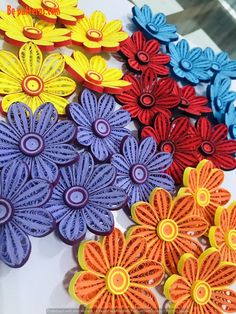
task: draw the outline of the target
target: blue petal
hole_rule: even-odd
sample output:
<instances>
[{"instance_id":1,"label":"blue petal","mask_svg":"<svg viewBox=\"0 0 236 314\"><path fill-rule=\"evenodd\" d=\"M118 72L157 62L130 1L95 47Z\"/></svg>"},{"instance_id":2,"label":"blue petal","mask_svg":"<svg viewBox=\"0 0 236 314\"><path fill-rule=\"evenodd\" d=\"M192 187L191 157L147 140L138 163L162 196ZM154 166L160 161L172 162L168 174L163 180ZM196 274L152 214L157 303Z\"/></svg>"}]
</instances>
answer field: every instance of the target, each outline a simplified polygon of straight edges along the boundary
<instances>
[{"instance_id":1,"label":"blue petal","mask_svg":"<svg viewBox=\"0 0 236 314\"><path fill-rule=\"evenodd\" d=\"M211 62L215 60L215 55L213 49L209 47L208 47L203 51L204 57L205 55L207 59L211 61Z\"/></svg>"},{"instance_id":2,"label":"blue petal","mask_svg":"<svg viewBox=\"0 0 236 314\"><path fill-rule=\"evenodd\" d=\"M93 142L91 144L91 150L92 154L100 161L103 161L107 159L109 155L108 148L106 145L106 142L101 138L95 137Z\"/></svg>"},{"instance_id":3,"label":"blue petal","mask_svg":"<svg viewBox=\"0 0 236 314\"><path fill-rule=\"evenodd\" d=\"M98 191L110 185L114 182L116 176L116 172L114 167L112 165L108 164L103 164L101 165L97 165L94 169L94 171L91 178L87 184L86 188L88 189L89 193L94 193L92 192Z\"/></svg>"},{"instance_id":4,"label":"blue petal","mask_svg":"<svg viewBox=\"0 0 236 314\"><path fill-rule=\"evenodd\" d=\"M192 62L196 61L196 64L198 64L199 58L202 54L202 49L200 48L194 48L190 50L188 54L187 58ZM209 62L208 60L204 58L204 60L206 60L207 65Z\"/></svg>"},{"instance_id":5,"label":"blue petal","mask_svg":"<svg viewBox=\"0 0 236 314\"><path fill-rule=\"evenodd\" d=\"M78 153L77 151L72 145L68 144L59 144L57 145L51 145L45 148L44 152L42 155L52 162L55 162L56 164L63 165L67 165L72 162L76 160L78 157Z\"/></svg>"},{"instance_id":6,"label":"blue petal","mask_svg":"<svg viewBox=\"0 0 236 314\"><path fill-rule=\"evenodd\" d=\"M115 99L111 95L105 94L101 96L98 101L98 117L101 118L107 119L114 110L115 106Z\"/></svg>"},{"instance_id":7,"label":"blue petal","mask_svg":"<svg viewBox=\"0 0 236 314\"><path fill-rule=\"evenodd\" d=\"M53 196L52 194L52 198L50 200L44 207L54 218L56 222L57 223L62 220L62 218L66 216L68 213L72 211L64 202L62 198L62 196L60 200L56 199L57 200L53 199L52 200Z\"/></svg>"},{"instance_id":8,"label":"blue petal","mask_svg":"<svg viewBox=\"0 0 236 314\"><path fill-rule=\"evenodd\" d=\"M32 128L33 119L32 112L30 108L24 104L19 102L16 102L11 105L8 110L7 117L8 123L16 130L18 134L22 136L23 135L30 132Z\"/></svg>"},{"instance_id":9,"label":"blue petal","mask_svg":"<svg viewBox=\"0 0 236 314\"><path fill-rule=\"evenodd\" d=\"M182 57L180 58L186 58L189 52L189 45L187 41L188 40L183 39L181 40L177 43L176 48L178 55Z\"/></svg>"},{"instance_id":10,"label":"blue petal","mask_svg":"<svg viewBox=\"0 0 236 314\"><path fill-rule=\"evenodd\" d=\"M87 185L90 181L92 177L94 169L94 162L92 157L90 153L84 152L86 153L82 153L80 156L79 162L76 163L75 170L76 181L77 185L82 186L87 186Z\"/></svg>"},{"instance_id":11,"label":"blue petal","mask_svg":"<svg viewBox=\"0 0 236 314\"><path fill-rule=\"evenodd\" d=\"M181 78L184 78L186 76L186 72L182 70L178 67L174 67L173 70L176 75Z\"/></svg>"},{"instance_id":12,"label":"blue petal","mask_svg":"<svg viewBox=\"0 0 236 314\"><path fill-rule=\"evenodd\" d=\"M10 161L15 160L20 160L22 155L19 151L19 149L18 148L11 145L8 145L1 147L0 152L0 168L1 168L5 165Z\"/></svg>"},{"instance_id":13,"label":"blue petal","mask_svg":"<svg viewBox=\"0 0 236 314\"><path fill-rule=\"evenodd\" d=\"M128 175L129 173L130 168L128 164L127 165L127 161L123 155L119 154L115 154L112 156L111 163L116 169L118 174L124 174Z\"/></svg>"},{"instance_id":14,"label":"blue petal","mask_svg":"<svg viewBox=\"0 0 236 314\"><path fill-rule=\"evenodd\" d=\"M132 184L130 187L128 194L129 195L128 204L130 208L134 203L135 203L142 200L141 196L140 185Z\"/></svg>"},{"instance_id":15,"label":"blue petal","mask_svg":"<svg viewBox=\"0 0 236 314\"><path fill-rule=\"evenodd\" d=\"M9 145L20 148L19 147L19 141L21 137L19 133L11 126L6 123L7 122L1 121L0 124L0 144L1 146L5 145Z\"/></svg>"},{"instance_id":16,"label":"blue petal","mask_svg":"<svg viewBox=\"0 0 236 314\"><path fill-rule=\"evenodd\" d=\"M228 53L224 52L221 52L217 54L216 59L215 61L222 65L227 63L229 58L229 57Z\"/></svg>"},{"instance_id":17,"label":"blue petal","mask_svg":"<svg viewBox=\"0 0 236 314\"><path fill-rule=\"evenodd\" d=\"M152 20L152 12L151 8L147 5L144 5L141 9L141 11L145 19L146 23L151 22Z\"/></svg>"},{"instance_id":18,"label":"blue petal","mask_svg":"<svg viewBox=\"0 0 236 314\"><path fill-rule=\"evenodd\" d=\"M197 77L198 73L194 74L196 73L193 73L193 71L191 72L186 72L185 75L186 79L192 83L194 84L198 84L199 82L198 75Z\"/></svg>"},{"instance_id":19,"label":"blue petal","mask_svg":"<svg viewBox=\"0 0 236 314\"><path fill-rule=\"evenodd\" d=\"M33 131L42 135L44 135L48 130L54 126L58 119L58 116L57 111L53 105L52 103L46 103L37 108L34 114L33 121Z\"/></svg>"},{"instance_id":20,"label":"blue petal","mask_svg":"<svg viewBox=\"0 0 236 314\"><path fill-rule=\"evenodd\" d=\"M46 180L52 183L53 183L58 179L59 173L58 166L53 162L47 159L42 155L38 155L40 156L36 156L32 162L31 174L32 178L38 178Z\"/></svg>"},{"instance_id":21,"label":"blue petal","mask_svg":"<svg viewBox=\"0 0 236 314\"><path fill-rule=\"evenodd\" d=\"M139 149L139 155L138 162L142 164L147 165L150 160L154 157L157 151L157 145L155 141L152 137L147 137L140 142Z\"/></svg>"},{"instance_id":22,"label":"blue petal","mask_svg":"<svg viewBox=\"0 0 236 314\"><path fill-rule=\"evenodd\" d=\"M89 126L79 126L78 128L77 139L78 143L85 146L90 146L93 141L94 141L95 137L95 136L93 132L91 127Z\"/></svg>"},{"instance_id":23,"label":"blue petal","mask_svg":"<svg viewBox=\"0 0 236 314\"><path fill-rule=\"evenodd\" d=\"M93 121L83 107L79 104L75 103L70 103L68 107L69 114L70 116L77 125L81 126L85 126L90 127Z\"/></svg>"},{"instance_id":24,"label":"blue petal","mask_svg":"<svg viewBox=\"0 0 236 314\"><path fill-rule=\"evenodd\" d=\"M174 181L171 176L165 173L150 173L148 182L149 181L153 186L154 187L159 187L164 189L170 192L172 192L175 190L174 185Z\"/></svg>"},{"instance_id":25,"label":"blue petal","mask_svg":"<svg viewBox=\"0 0 236 314\"><path fill-rule=\"evenodd\" d=\"M230 77L231 78L235 79L236 77L236 61L230 61L226 64L225 64L221 72L222 74Z\"/></svg>"},{"instance_id":26,"label":"blue petal","mask_svg":"<svg viewBox=\"0 0 236 314\"><path fill-rule=\"evenodd\" d=\"M102 207L113 210L116 210L122 208L127 202L127 196L124 190L120 188L112 186L100 190L99 192L92 193L89 198L89 201L97 206Z\"/></svg>"},{"instance_id":27,"label":"blue petal","mask_svg":"<svg viewBox=\"0 0 236 314\"><path fill-rule=\"evenodd\" d=\"M139 25L141 26L145 26L146 22L145 18L141 11L138 7L139 6L134 6L132 9L133 16L133 20Z\"/></svg>"},{"instance_id":28,"label":"blue petal","mask_svg":"<svg viewBox=\"0 0 236 314\"><path fill-rule=\"evenodd\" d=\"M125 128L114 128L111 132L110 136L109 134L109 138L116 146L116 151L118 152L120 149L120 144L125 137L132 136L132 134L130 130Z\"/></svg>"},{"instance_id":29,"label":"blue petal","mask_svg":"<svg viewBox=\"0 0 236 314\"><path fill-rule=\"evenodd\" d=\"M97 99L94 93L87 89L84 89L80 96L81 103L84 110L88 116L88 117L90 121L94 121L96 119L98 112L97 103Z\"/></svg>"},{"instance_id":30,"label":"blue petal","mask_svg":"<svg viewBox=\"0 0 236 314\"><path fill-rule=\"evenodd\" d=\"M181 59L181 54L180 56L176 48L176 45L172 43L170 43L168 47L171 55L171 59L176 60L174 61L179 62Z\"/></svg>"},{"instance_id":31,"label":"blue petal","mask_svg":"<svg viewBox=\"0 0 236 314\"><path fill-rule=\"evenodd\" d=\"M165 14L161 13L157 13L159 14L154 15L152 19L152 23L157 26L161 26L166 23L166 18Z\"/></svg>"},{"instance_id":32,"label":"blue petal","mask_svg":"<svg viewBox=\"0 0 236 314\"><path fill-rule=\"evenodd\" d=\"M127 125L131 120L131 118L129 112L125 110L121 109L119 109L112 113L108 118L108 120L111 126L114 127L123 127L127 126Z\"/></svg>"},{"instance_id":33,"label":"blue petal","mask_svg":"<svg viewBox=\"0 0 236 314\"><path fill-rule=\"evenodd\" d=\"M75 125L72 121L64 120L62 121L60 121L57 123L50 129L48 131L45 135L44 137L45 141L45 143L50 145L53 144L61 144L66 143L72 140L74 137L76 133L76 129Z\"/></svg>"},{"instance_id":34,"label":"blue petal","mask_svg":"<svg viewBox=\"0 0 236 314\"><path fill-rule=\"evenodd\" d=\"M122 147L122 151L125 158L129 166L136 164L138 161L138 143L134 136L129 136L124 142Z\"/></svg>"},{"instance_id":35,"label":"blue petal","mask_svg":"<svg viewBox=\"0 0 236 314\"><path fill-rule=\"evenodd\" d=\"M162 153L157 153L153 158L147 165L147 169L151 172L149 173L153 172L157 173L161 171L164 171L168 169L172 163L173 159L172 160L172 155L168 153L160 152Z\"/></svg>"}]
</instances>

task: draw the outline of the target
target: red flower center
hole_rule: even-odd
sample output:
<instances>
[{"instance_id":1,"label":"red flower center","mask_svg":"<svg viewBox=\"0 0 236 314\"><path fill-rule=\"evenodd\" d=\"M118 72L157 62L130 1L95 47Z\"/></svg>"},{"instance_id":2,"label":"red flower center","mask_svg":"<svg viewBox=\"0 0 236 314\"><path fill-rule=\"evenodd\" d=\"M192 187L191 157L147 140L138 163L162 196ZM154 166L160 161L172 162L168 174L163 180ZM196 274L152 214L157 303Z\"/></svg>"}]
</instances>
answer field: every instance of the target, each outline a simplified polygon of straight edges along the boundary
<instances>
[{"instance_id":1,"label":"red flower center","mask_svg":"<svg viewBox=\"0 0 236 314\"><path fill-rule=\"evenodd\" d=\"M136 55L137 61L138 61L142 64L147 64L150 60L149 55L144 51L139 51Z\"/></svg>"},{"instance_id":2,"label":"red flower center","mask_svg":"<svg viewBox=\"0 0 236 314\"><path fill-rule=\"evenodd\" d=\"M203 141L200 147L201 152L205 155L212 155L215 151L215 147L213 143L209 141Z\"/></svg>"},{"instance_id":3,"label":"red flower center","mask_svg":"<svg viewBox=\"0 0 236 314\"><path fill-rule=\"evenodd\" d=\"M143 93L139 98L139 102L142 107L147 108L148 106L148 108L152 107L155 103L155 98L152 94L148 93Z\"/></svg>"},{"instance_id":4,"label":"red flower center","mask_svg":"<svg viewBox=\"0 0 236 314\"><path fill-rule=\"evenodd\" d=\"M102 32L98 30L94 29L89 29L86 34L86 36L89 40L97 42L102 40L103 36Z\"/></svg>"},{"instance_id":5,"label":"red flower center","mask_svg":"<svg viewBox=\"0 0 236 314\"><path fill-rule=\"evenodd\" d=\"M41 78L35 75L29 75L25 77L22 82L22 88L25 93L31 96L37 96L42 92L44 88L44 84Z\"/></svg>"},{"instance_id":6,"label":"red flower center","mask_svg":"<svg viewBox=\"0 0 236 314\"><path fill-rule=\"evenodd\" d=\"M175 151L175 144L173 142L166 140L168 141L164 141L161 143L160 150L167 153L172 153L172 155Z\"/></svg>"},{"instance_id":7,"label":"red flower center","mask_svg":"<svg viewBox=\"0 0 236 314\"><path fill-rule=\"evenodd\" d=\"M49 9L54 9L59 8L59 6L57 2L58 1L52 0L42 0L42 3L41 4L43 8L48 10Z\"/></svg>"},{"instance_id":8,"label":"red flower center","mask_svg":"<svg viewBox=\"0 0 236 314\"><path fill-rule=\"evenodd\" d=\"M189 102L185 97L181 97L181 105L185 107L188 107L189 103Z\"/></svg>"},{"instance_id":9,"label":"red flower center","mask_svg":"<svg viewBox=\"0 0 236 314\"><path fill-rule=\"evenodd\" d=\"M42 31L39 29L35 27L30 26L26 26L23 28L23 32L24 36L25 36L30 39L37 40L41 39L42 37Z\"/></svg>"}]
</instances>

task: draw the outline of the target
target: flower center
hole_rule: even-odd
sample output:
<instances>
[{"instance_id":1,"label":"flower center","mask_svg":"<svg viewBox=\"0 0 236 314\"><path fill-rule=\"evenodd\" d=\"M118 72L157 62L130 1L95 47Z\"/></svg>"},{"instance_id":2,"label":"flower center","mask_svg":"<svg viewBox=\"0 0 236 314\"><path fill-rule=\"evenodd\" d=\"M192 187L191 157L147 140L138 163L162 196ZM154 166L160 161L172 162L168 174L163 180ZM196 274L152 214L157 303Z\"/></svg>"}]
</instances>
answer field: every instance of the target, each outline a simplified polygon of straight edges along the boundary
<instances>
[{"instance_id":1,"label":"flower center","mask_svg":"<svg viewBox=\"0 0 236 314\"><path fill-rule=\"evenodd\" d=\"M35 27L30 26L26 26L23 28L23 32L24 36L25 36L30 39L38 40L42 38L42 31L39 29Z\"/></svg>"},{"instance_id":2,"label":"flower center","mask_svg":"<svg viewBox=\"0 0 236 314\"><path fill-rule=\"evenodd\" d=\"M74 209L78 209L82 208L87 204L88 200L88 193L86 189L80 186L74 186L67 189L64 194L64 200L66 204L70 207Z\"/></svg>"},{"instance_id":3,"label":"flower center","mask_svg":"<svg viewBox=\"0 0 236 314\"><path fill-rule=\"evenodd\" d=\"M144 51L140 51L136 54L136 59L141 63L143 64L147 64L148 63L150 59L148 54Z\"/></svg>"},{"instance_id":4,"label":"flower center","mask_svg":"<svg viewBox=\"0 0 236 314\"><path fill-rule=\"evenodd\" d=\"M146 25L146 27L150 32L155 34L158 33L159 29L156 25L150 22Z\"/></svg>"},{"instance_id":5,"label":"flower center","mask_svg":"<svg viewBox=\"0 0 236 314\"><path fill-rule=\"evenodd\" d=\"M136 164L132 166L130 170L130 176L134 183L140 184L144 183L147 179L148 177L148 173L147 169L144 165L140 164Z\"/></svg>"},{"instance_id":6,"label":"flower center","mask_svg":"<svg viewBox=\"0 0 236 314\"><path fill-rule=\"evenodd\" d=\"M98 137L104 138L108 136L110 134L111 130L110 125L105 119L100 118L96 120L95 120L93 124L93 130Z\"/></svg>"},{"instance_id":7,"label":"flower center","mask_svg":"<svg viewBox=\"0 0 236 314\"><path fill-rule=\"evenodd\" d=\"M175 151L175 146L173 142L166 140L168 141L164 141L161 143L160 150L164 152L170 153L174 153Z\"/></svg>"},{"instance_id":8,"label":"flower center","mask_svg":"<svg viewBox=\"0 0 236 314\"><path fill-rule=\"evenodd\" d=\"M221 64L217 62L212 62L211 68L215 71L218 72L221 70Z\"/></svg>"},{"instance_id":9,"label":"flower center","mask_svg":"<svg viewBox=\"0 0 236 314\"><path fill-rule=\"evenodd\" d=\"M21 150L23 154L30 156L36 156L40 154L44 149L44 141L41 135L40 135L36 133L28 133L23 136L20 141L20 150Z\"/></svg>"},{"instance_id":10,"label":"flower center","mask_svg":"<svg viewBox=\"0 0 236 314\"><path fill-rule=\"evenodd\" d=\"M190 61L187 59L182 59L180 62L181 67L185 70L188 71L190 71L192 69L192 65L191 61Z\"/></svg>"},{"instance_id":11,"label":"flower center","mask_svg":"<svg viewBox=\"0 0 236 314\"><path fill-rule=\"evenodd\" d=\"M3 198L0 198L0 226L8 222L11 218L13 216L14 210L12 206L9 201Z\"/></svg>"},{"instance_id":12,"label":"flower center","mask_svg":"<svg viewBox=\"0 0 236 314\"><path fill-rule=\"evenodd\" d=\"M25 93L31 96L38 96L43 90L44 86L43 82L40 77L33 75L29 75L24 78L22 82L22 87Z\"/></svg>"},{"instance_id":13,"label":"flower center","mask_svg":"<svg viewBox=\"0 0 236 314\"><path fill-rule=\"evenodd\" d=\"M201 152L206 155L211 155L215 152L215 148L213 143L209 141L205 141L201 144L200 148Z\"/></svg>"},{"instance_id":14,"label":"flower center","mask_svg":"<svg viewBox=\"0 0 236 314\"><path fill-rule=\"evenodd\" d=\"M111 293L115 295L121 295L125 293L128 289L130 285L130 277L126 269L122 267L112 267L108 272L105 279L106 280L106 284L107 290Z\"/></svg>"},{"instance_id":15,"label":"flower center","mask_svg":"<svg viewBox=\"0 0 236 314\"><path fill-rule=\"evenodd\" d=\"M139 101L140 105L144 107L144 108L148 108L152 107L155 103L155 98L152 94L148 93L144 93L139 97Z\"/></svg>"},{"instance_id":16,"label":"flower center","mask_svg":"<svg viewBox=\"0 0 236 314\"><path fill-rule=\"evenodd\" d=\"M207 206L210 202L210 194L208 190L204 188L200 188L197 192L196 196L196 200L198 204L198 205L206 207L204 206Z\"/></svg>"},{"instance_id":17,"label":"flower center","mask_svg":"<svg viewBox=\"0 0 236 314\"><path fill-rule=\"evenodd\" d=\"M55 9L59 8L59 6L57 2L58 1L52 0L42 0L41 4L43 8L48 10L49 9Z\"/></svg>"},{"instance_id":18,"label":"flower center","mask_svg":"<svg viewBox=\"0 0 236 314\"><path fill-rule=\"evenodd\" d=\"M97 42L102 40L103 36L102 32L98 30L94 29L90 29L86 32L86 36L89 40Z\"/></svg>"},{"instance_id":19,"label":"flower center","mask_svg":"<svg viewBox=\"0 0 236 314\"><path fill-rule=\"evenodd\" d=\"M103 80L103 76L99 73L95 71L92 70L88 70L85 76L87 80L93 83L100 84L101 84Z\"/></svg>"},{"instance_id":20,"label":"flower center","mask_svg":"<svg viewBox=\"0 0 236 314\"><path fill-rule=\"evenodd\" d=\"M200 280L197 280L193 285L191 291L191 295L193 300L200 305L202 305L207 304L211 297L211 289L208 283Z\"/></svg>"},{"instance_id":21,"label":"flower center","mask_svg":"<svg viewBox=\"0 0 236 314\"><path fill-rule=\"evenodd\" d=\"M226 235L226 236L225 240L228 247L233 250L236 250L236 230L233 229L229 231Z\"/></svg>"},{"instance_id":22,"label":"flower center","mask_svg":"<svg viewBox=\"0 0 236 314\"><path fill-rule=\"evenodd\" d=\"M187 99L183 97L181 97L181 105L187 107L188 107L189 103Z\"/></svg>"},{"instance_id":23,"label":"flower center","mask_svg":"<svg viewBox=\"0 0 236 314\"><path fill-rule=\"evenodd\" d=\"M171 241L175 240L178 234L178 227L175 221L171 219L165 219L160 221L157 227L157 235L164 241L170 242Z\"/></svg>"}]
</instances>

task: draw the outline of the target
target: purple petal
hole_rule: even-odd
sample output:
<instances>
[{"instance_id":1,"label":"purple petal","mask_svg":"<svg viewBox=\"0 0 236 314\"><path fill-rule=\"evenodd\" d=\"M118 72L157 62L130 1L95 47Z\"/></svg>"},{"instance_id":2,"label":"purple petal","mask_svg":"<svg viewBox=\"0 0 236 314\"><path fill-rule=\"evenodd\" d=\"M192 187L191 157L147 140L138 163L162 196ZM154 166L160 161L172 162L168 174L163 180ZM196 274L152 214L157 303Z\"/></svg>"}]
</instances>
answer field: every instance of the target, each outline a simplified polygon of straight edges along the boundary
<instances>
[{"instance_id":1,"label":"purple petal","mask_svg":"<svg viewBox=\"0 0 236 314\"><path fill-rule=\"evenodd\" d=\"M74 123L71 121L66 120L62 120L57 123L51 128L48 130L44 137L45 143L49 145L54 144L60 144L67 143L72 140L75 136L76 132L76 128Z\"/></svg>"},{"instance_id":2,"label":"purple petal","mask_svg":"<svg viewBox=\"0 0 236 314\"><path fill-rule=\"evenodd\" d=\"M157 149L157 145L155 141L152 137L148 137L144 139L140 142L139 149L139 163L145 164L145 165L155 156Z\"/></svg>"},{"instance_id":3,"label":"purple petal","mask_svg":"<svg viewBox=\"0 0 236 314\"><path fill-rule=\"evenodd\" d=\"M164 173L151 173L148 180L153 186L153 188L158 187L165 189L170 192L173 192L175 188L174 187L174 180L168 174Z\"/></svg>"},{"instance_id":4,"label":"purple petal","mask_svg":"<svg viewBox=\"0 0 236 314\"><path fill-rule=\"evenodd\" d=\"M24 135L25 133L29 133L32 129L32 120L33 122L32 116L32 112L30 108L24 104L22 103L17 102L17 103L12 104L9 108L7 115L7 119L10 125L17 131L20 136Z\"/></svg>"},{"instance_id":5,"label":"purple petal","mask_svg":"<svg viewBox=\"0 0 236 314\"><path fill-rule=\"evenodd\" d=\"M129 112L125 110L121 109L117 110L110 115L108 119L109 122L112 127L123 127L127 126L128 123L130 123L131 119Z\"/></svg>"},{"instance_id":6,"label":"purple petal","mask_svg":"<svg viewBox=\"0 0 236 314\"><path fill-rule=\"evenodd\" d=\"M85 146L90 146L93 141L94 141L95 137L94 132L93 134L92 130L90 126L79 126L78 128L77 139L78 143Z\"/></svg>"},{"instance_id":7,"label":"purple petal","mask_svg":"<svg viewBox=\"0 0 236 314\"><path fill-rule=\"evenodd\" d=\"M100 161L103 161L107 159L109 154L108 151L108 149L104 140L105 139L97 138L99 137L93 139L95 140L91 143L91 151L96 158Z\"/></svg>"},{"instance_id":8,"label":"purple petal","mask_svg":"<svg viewBox=\"0 0 236 314\"><path fill-rule=\"evenodd\" d=\"M168 153L160 152L162 153L157 153L153 159L147 164L147 167L148 171L158 173L156 172L164 171L168 169L172 163L173 159L172 160L172 155Z\"/></svg>"},{"instance_id":9,"label":"purple petal","mask_svg":"<svg viewBox=\"0 0 236 314\"><path fill-rule=\"evenodd\" d=\"M94 93L93 93L87 89L86 89L81 93L80 97L81 103L83 107L83 108L88 116L90 121L94 121L96 119L97 115L97 99Z\"/></svg>"},{"instance_id":10,"label":"purple petal","mask_svg":"<svg viewBox=\"0 0 236 314\"><path fill-rule=\"evenodd\" d=\"M129 190L133 184L132 180L131 180L129 175L120 175L118 176L117 177L116 182L116 186L118 186L125 190L126 192L127 190L127 195Z\"/></svg>"},{"instance_id":11,"label":"purple petal","mask_svg":"<svg viewBox=\"0 0 236 314\"><path fill-rule=\"evenodd\" d=\"M1 145L0 144L1 149L0 150L0 168L2 168L6 163L10 161L15 160L21 157L22 154L18 151L20 150L18 149L12 145L8 145L1 147Z\"/></svg>"},{"instance_id":12,"label":"purple petal","mask_svg":"<svg viewBox=\"0 0 236 314\"><path fill-rule=\"evenodd\" d=\"M127 200L127 196L124 190L117 187L115 187L111 186L99 191L99 192L91 194L89 198L90 203L92 203L98 206L104 207L113 210L119 209L123 207L126 204Z\"/></svg>"},{"instance_id":13,"label":"purple petal","mask_svg":"<svg viewBox=\"0 0 236 314\"><path fill-rule=\"evenodd\" d=\"M93 121L94 120L91 120L87 113L82 106L82 105L76 103L73 103L69 104L69 114L71 118L77 125L82 126L90 126Z\"/></svg>"},{"instance_id":14,"label":"purple petal","mask_svg":"<svg viewBox=\"0 0 236 314\"><path fill-rule=\"evenodd\" d=\"M82 186L86 186L87 184L90 180L94 170L94 162L92 157L90 153L85 152L84 154L83 152L80 156L79 162L76 163L76 174L75 172L76 177L76 181L77 185Z\"/></svg>"},{"instance_id":15,"label":"purple petal","mask_svg":"<svg viewBox=\"0 0 236 314\"><path fill-rule=\"evenodd\" d=\"M117 174L123 174L128 175L130 170L130 168L128 164L127 163L126 159L120 154L115 154L112 156L111 163L116 169L117 170Z\"/></svg>"},{"instance_id":16,"label":"purple petal","mask_svg":"<svg viewBox=\"0 0 236 314\"><path fill-rule=\"evenodd\" d=\"M101 165L97 165L94 169L94 171L91 178L86 187L89 192L92 193L96 191L99 191L110 185L114 182L116 176L116 172L114 167L112 165L108 164L103 164Z\"/></svg>"},{"instance_id":17,"label":"purple petal","mask_svg":"<svg viewBox=\"0 0 236 314\"><path fill-rule=\"evenodd\" d=\"M115 151L119 151L121 142L123 141L125 137L132 136L132 135L131 131L125 128L114 128L114 130L113 128L109 137L112 141L116 143L116 147L118 144L117 150Z\"/></svg>"},{"instance_id":18,"label":"purple petal","mask_svg":"<svg viewBox=\"0 0 236 314\"><path fill-rule=\"evenodd\" d=\"M0 144L1 146L5 145L4 146L8 145L12 147L18 147L21 136L14 130L15 129L6 123L7 122L1 121L0 126Z\"/></svg>"},{"instance_id":19,"label":"purple petal","mask_svg":"<svg viewBox=\"0 0 236 314\"><path fill-rule=\"evenodd\" d=\"M63 219L68 213L72 211L64 202L62 198L60 200L56 200L51 198L49 202L48 201L44 207L47 211L51 213L51 214L54 218L56 222L57 223Z\"/></svg>"},{"instance_id":20,"label":"purple petal","mask_svg":"<svg viewBox=\"0 0 236 314\"><path fill-rule=\"evenodd\" d=\"M115 106L115 100L113 96L106 94L104 94L99 98L98 103L98 116L101 118L107 119L114 110Z\"/></svg>"},{"instance_id":21,"label":"purple petal","mask_svg":"<svg viewBox=\"0 0 236 314\"><path fill-rule=\"evenodd\" d=\"M49 103L46 103L37 108L34 114L33 123L33 131L42 135L44 135L48 130L54 126L58 119L58 115L56 110L52 103L47 102Z\"/></svg>"},{"instance_id":22,"label":"purple petal","mask_svg":"<svg viewBox=\"0 0 236 314\"><path fill-rule=\"evenodd\" d=\"M56 145L51 145L47 147L42 155L43 156L50 160L50 161L60 165L67 165L72 162L77 158L78 158L78 153L76 149L71 145L67 144L60 144Z\"/></svg>"},{"instance_id":23,"label":"purple petal","mask_svg":"<svg viewBox=\"0 0 236 314\"><path fill-rule=\"evenodd\" d=\"M138 151L138 143L134 136L129 136L124 142L122 147L122 151L124 156L127 161L128 165L130 166L137 163Z\"/></svg>"},{"instance_id":24,"label":"purple petal","mask_svg":"<svg viewBox=\"0 0 236 314\"><path fill-rule=\"evenodd\" d=\"M47 159L42 156L36 156L32 163L32 167L31 172L32 178L37 178L44 179L52 183L56 181L58 179L59 171L57 165L53 162Z\"/></svg>"},{"instance_id":25,"label":"purple petal","mask_svg":"<svg viewBox=\"0 0 236 314\"><path fill-rule=\"evenodd\" d=\"M129 195L128 205L131 206L135 203L141 200L140 187L139 185L135 184L133 184L133 186L132 184L128 193Z\"/></svg>"}]
</instances>

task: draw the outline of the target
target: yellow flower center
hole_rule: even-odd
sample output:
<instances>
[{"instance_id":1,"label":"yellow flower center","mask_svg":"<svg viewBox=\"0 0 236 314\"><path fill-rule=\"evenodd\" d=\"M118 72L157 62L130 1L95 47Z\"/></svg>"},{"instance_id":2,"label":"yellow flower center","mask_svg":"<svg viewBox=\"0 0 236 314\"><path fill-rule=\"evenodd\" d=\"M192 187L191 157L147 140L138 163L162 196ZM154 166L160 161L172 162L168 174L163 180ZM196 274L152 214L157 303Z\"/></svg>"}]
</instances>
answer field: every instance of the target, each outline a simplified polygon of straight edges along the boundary
<instances>
[{"instance_id":1,"label":"yellow flower center","mask_svg":"<svg viewBox=\"0 0 236 314\"><path fill-rule=\"evenodd\" d=\"M126 269L122 267L112 267L108 272L105 279L106 280L106 284L107 290L111 293L115 295L121 295L125 293L128 289L130 285L130 277Z\"/></svg>"},{"instance_id":2,"label":"yellow flower center","mask_svg":"<svg viewBox=\"0 0 236 314\"><path fill-rule=\"evenodd\" d=\"M200 305L204 305L204 304L208 303L211 297L211 288L208 283L200 280L197 280L193 285L191 291L191 295L193 300Z\"/></svg>"},{"instance_id":3,"label":"yellow flower center","mask_svg":"<svg viewBox=\"0 0 236 314\"><path fill-rule=\"evenodd\" d=\"M165 219L160 221L157 227L157 233L160 238L164 241L168 241L166 242L172 241L177 237L178 233L178 227L175 221L171 219Z\"/></svg>"},{"instance_id":4,"label":"yellow flower center","mask_svg":"<svg viewBox=\"0 0 236 314\"><path fill-rule=\"evenodd\" d=\"M89 40L98 42L98 41L102 40L103 35L101 31L94 29L90 29L86 32L86 36Z\"/></svg>"},{"instance_id":5,"label":"yellow flower center","mask_svg":"<svg viewBox=\"0 0 236 314\"><path fill-rule=\"evenodd\" d=\"M57 2L58 1L52 0L42 0L41 4L43 8L48 9L54 9L59 8L59 6Z\"/></svg>"},{"instance_id":6,"label":"yellow flower center","mask_svg":"<svg viewBox=\"0 0 236 314\"><path fill-rule=\"evenodd\" d=\"M203 206L207 206L210 202L210 194L208 190L204 188L200 188L197 192L196 196L196 200L198 204L198 205Z\"/></svg>"},{"instance_id":7,"label":"yellow flower center","mask_svg":"<svg viewBox=\"0 0 236 314\"><path fill-rule=\"evenodd\" d=\"M229 230L227 234L226 233L226 237L225 240L228 247L233 250L236 250L236 230L232 229L233 230Z\"/></svg>"},{"instance_id":8,"label":"yellow flower center","mask_svg":"<svg viewBox=\"0 0 236 314\"><path fill-rule=\"evenodd\" d=\"M101 84L103 80L103 76L99 73L95 71L92 70L88 70L85 76L87 80L93 83L100 84Z\"/></svg>"},{"instance_id":9,"label":"yellow flower center","mask_svg":"<svg viewBox=\"0 0 236 314\"><path fill-rule=\"evenodd\" d=\"M43 82L40 77L33 75L28 75L30 76L26 76L22 82L22 88L25 93L31 96L37 96L43 91L44 87L44 86Z\"/></svg>"},{"instance_id":10,"label":"yellow flower center","mask_svg":"<svg viewBox=\"0 0 236 314\"><path fill-rule=\"evenodd\" d=\"M23 32L24 36L25 36L30 39L38 40L42 38L42 31L39 29L35 27L30 26L26 26L23 28Z\"/></svg>"}]
</instances>

